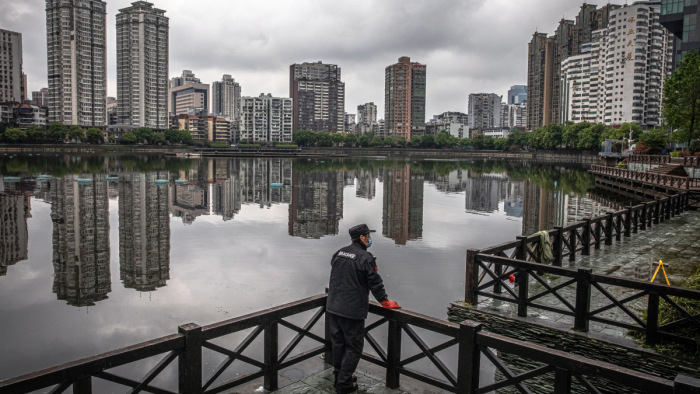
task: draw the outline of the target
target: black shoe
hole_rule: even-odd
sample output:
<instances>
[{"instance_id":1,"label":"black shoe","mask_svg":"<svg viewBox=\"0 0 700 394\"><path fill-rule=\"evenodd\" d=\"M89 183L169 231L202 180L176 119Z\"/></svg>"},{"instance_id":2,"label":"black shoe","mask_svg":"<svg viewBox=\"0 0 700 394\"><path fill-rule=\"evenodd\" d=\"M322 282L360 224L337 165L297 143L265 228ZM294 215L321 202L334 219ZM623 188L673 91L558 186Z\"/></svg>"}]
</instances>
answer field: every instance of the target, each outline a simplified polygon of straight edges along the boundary
<instances>
[{"instance_id":1,"label":"black shoe","mask_svg":"<svg viewBox=\"0 0 700 394\"><path fill-rule=\"evenodd\" d=\"M334 377L334 387L337 383L338 372L333 371ZM356 383L358 379L356 375L354 373L351 378L352 383Z\"/></svg>"},{"instance_id":2,"label":"black shoe","mask_svg":"<svg viewBox=\"0 0 700 394\"><path fill-rule=\"evenodd\" d=\"M343 394L352 393L358 390L358 384L354 382L353 382L351 386L347 387L335 386L336 394Z\"/></svg>"}]
</instances>

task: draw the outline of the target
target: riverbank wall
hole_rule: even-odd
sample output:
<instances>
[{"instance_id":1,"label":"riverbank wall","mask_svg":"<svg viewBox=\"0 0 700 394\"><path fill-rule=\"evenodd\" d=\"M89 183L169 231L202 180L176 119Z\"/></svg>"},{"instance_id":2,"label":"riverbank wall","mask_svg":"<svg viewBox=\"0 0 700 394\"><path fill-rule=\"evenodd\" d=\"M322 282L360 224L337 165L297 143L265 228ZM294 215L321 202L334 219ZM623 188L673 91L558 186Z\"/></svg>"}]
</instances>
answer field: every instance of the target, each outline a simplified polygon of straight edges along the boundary
<instances>
[{"instance_id":1,"label":"riverbank wall","mask_svg":"<svg viewBox=\"0 0 700 394\"><path fill-rule=\"evenodd\" d=\"M408 160L436 159L441 160L469 160L474 159L497 160L517 160L560 163L574 163L587 165L604 164L603 160L594 152L564 151L484 151L453 149L411 149L389 148L303 148L293 153L288 153L289 157L351 157L392 158ZM124 145L114 145L110 144L100 145L69 144L63 145L14 145L0 145L0 153L26 154L33 153L56 154L60 153L69 154L157 154L174 155L180 153L200 153L202 157L255 156L271 156L269 151L263 152L230 150L224 149L197 149L192 147L178 146Z\"/></svg>"}]
</instances>

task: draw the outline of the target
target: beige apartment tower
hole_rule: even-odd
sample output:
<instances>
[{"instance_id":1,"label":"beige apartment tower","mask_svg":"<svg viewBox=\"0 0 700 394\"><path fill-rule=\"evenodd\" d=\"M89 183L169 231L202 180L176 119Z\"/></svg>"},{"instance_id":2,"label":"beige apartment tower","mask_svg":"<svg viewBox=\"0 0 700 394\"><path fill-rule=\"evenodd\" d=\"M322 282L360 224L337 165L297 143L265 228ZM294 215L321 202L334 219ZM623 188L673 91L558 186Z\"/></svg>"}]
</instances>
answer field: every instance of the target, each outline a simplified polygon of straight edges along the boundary
<instances>
[{"instance_id":1,"label":"beige apartment tower","mask_svg":"<svg viewBox=\"0 0 700 394\"><path fill-rule=\"evenodd\" d=\"M134 1L130 7L120 9L116 18L117 40L117 58L118 124L130 128L147 127L159 130L167 129L169 121L168 114L169 34L169 19L164 15L166 11L152 7L154 4L144 1Z\"/></svg>"},{"instance_id":2,"label":"beige apartment tower","mask_svg":"<svg viewBox=\"0 0 700 394\"><path fill-rule=\"evenodd\" d=\"M22 37L21 33L0 29L0 102L23 102L26 98L26 87L23 82L22 61Z\"/></svg>"},{"instance_id":3,"label":"beige apartment tower","mask_svg":"<svg viewBox=\"0 0 700 394\"><path fill-rule=\"evenodd\" d=\"M69 125L78 125L88 127L103 127L107 125L106 106L106 2L101 0L46 0L46 22L49 95L48 102L50 122L59 122Z\"/></svg>"},{"instance_id":4,"label":"beige apartment tower","mask_svg":"<svg viewBox=\"0 0 700 394\"><path fill-rule=\"evenodd\" d=\"M385 67L385 121L387 134L399 138L410 140L412 135L423 135L425 131L426 66L416 62L411 62L409 57L400 57L398 63Z\"/></svg>"}]
</instances>

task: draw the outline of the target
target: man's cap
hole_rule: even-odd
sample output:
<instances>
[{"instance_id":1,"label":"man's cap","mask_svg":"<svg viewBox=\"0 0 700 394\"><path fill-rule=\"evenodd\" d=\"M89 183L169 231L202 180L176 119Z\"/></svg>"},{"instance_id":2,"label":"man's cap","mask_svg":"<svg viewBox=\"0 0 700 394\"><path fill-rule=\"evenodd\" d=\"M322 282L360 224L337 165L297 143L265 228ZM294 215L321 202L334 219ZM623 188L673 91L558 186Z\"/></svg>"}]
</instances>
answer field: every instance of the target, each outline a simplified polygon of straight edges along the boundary
<instances>
[{"instance_id":1,"label":"man's cap","mask_svg":"<svg viewBox=\"0 0 700 394\"><path fill-rule=\"evenodd\" d=\"M352 227L349 229L349 233L351 237L353 240L358 238L362 235L368 234L368 233L372 232L376 232L376 230L370 230L368 226L367 225L363 223Z\"/></svg>"}]
</instances>

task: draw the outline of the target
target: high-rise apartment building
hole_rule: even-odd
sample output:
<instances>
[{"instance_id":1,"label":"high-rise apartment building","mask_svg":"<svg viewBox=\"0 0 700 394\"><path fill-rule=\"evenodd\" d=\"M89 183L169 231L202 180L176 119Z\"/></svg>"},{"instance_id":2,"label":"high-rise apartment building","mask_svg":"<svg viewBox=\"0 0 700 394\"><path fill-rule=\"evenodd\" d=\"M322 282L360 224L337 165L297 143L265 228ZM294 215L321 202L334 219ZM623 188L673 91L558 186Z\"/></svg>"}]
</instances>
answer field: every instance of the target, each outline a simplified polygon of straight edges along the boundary
<instances>
[{"instance_id":1,"label":"high-rise apartment building","mask_svg":"<svg viewBox=\"0 0 700 394\"><path fill-rule=\"evenodd\" d=\"M470 130L480 130L497 127L501 126L501 104L502 97L493 93L478 93L469 95L468 106L468 118Z\"/></svg>"},{"instance_id":2,"label":"high-rise apartment building","mask_svg":"<svg viewBox=\"0 0 700 394\"><path fill-rule=\"evenodd\" d=\"M561 84L561 64L566 58L580 54L583 45L590 42L593 31L607 26L611 12L621 6L609 4L598 9L593 5L583 3L575 21L562 19L553 35L549 37L544 33L535 32L528 46L528 55L527 114L528 124L527 128L531 130L544 125L555 123L562 123L561 112L562 91Z\"/></svg>"},{"instance_id":3,"label":"high-rise apartment building","mask_svg":"<svg viewBox=\"0 0 700 394\"><path fill-rule=\"evenodd\" d=\"M47 107L48 105L48 88L42 88L38 91L32 91L32 98L31 100L33 105L35 105L39 107Z\"/></svg>"},{"instance_id":4,"label":"high-rise apartment building","mask_svg":"<svg viewBox=\"0 0 700 394\"><path fill-rule=\"evenodd\" d=\"M293 109L292 99L288 98L272 97L271 94L262 94L258 97L241 97L240 140L246 140L250 142L292 142Z\"/></svg>"},{"instance_id":5,"label":"high-rise apartment building","mask_svg":"<svg viewBox=\"0 0 700 394\"><path fill-rule=\"evenodd\" d=\"M512 85L508 91L507 98L507 105L515 104L519 104L524 103L527 98L527 85Z\"/></svg>"},{"instance_id":6,"label":"high-rise apartment building","mask_svg":"<svg viewBox=\"0 0 700 394\"><path fill-rule=\"evenodd\" d=\"M195 112L205 116L209 113L209 105L210 89L208 84L194 83L189 83L169 89L169 106L170 104L169 115L171 117Z\"/></svg>"},{"instance_id":7,"label":"high-rise apartment building","mask_svg":"<svg viewBox=\"0 0 700 394\"><path fill-rule=\"evenodd\" d=\"M515 127L522 128L527 128L527 104L528 103L524 102L519 104L508 104L502 103L501 120L501 127L506 127L510 129Z\"/></svg>"},{"instance_id":8,"label":"high-rise apartment building","mask_svg":"<svg viewBox=\"0 0 700 394\"><path fill-rule=\"evenodd\" d=\"M165 11L153 7L153 4L145 1L134 1L130 7L120 9L116 17L117 43L117 72L118 124L130 128L146 127L162 130L168 128L168 86L169 64L169 20L165 15Z\"/></svg>"},{"instance_id":9,"label":"high-rise apartment building","mask_svg":"<svg viewBox=\"0 0 700 394\"><path fill-rule=\"evenodd\" d=\"M313 63L291 64L290 69L290 95L293 106L293 131L306 130L333 132L344 132L345 94L345 84L341 80L341 68L336 65L319 62Z\"/></svg>"},{"instance_id":10,"label":"high-rise apartment building","mask_svg":"<svg viewBox=\"0 0 700 394\"><path fill-rule=\"evenodd\" d=\"M562 62L562 121L602 123L609 125L617 125L627 122L633 122L651 128L660 126L661 106L664 79L671 74L673 35L663 28L659 21L660 12L658 2L637 2L632 5L612 10L607 28L593 31L591 42L583 45L581 55L570 57Z\"/></svg>"},{"instance_id":11,"label":"high-rise apartment building","mask_svg":"<svg viewBox=\"0 0 700 394\"><path fill-rule=\"evenodd\" d=\"M23 81L24 75L22 69L22 37L21 33L0 29L0 102L15 102L20 103L24 101L26 97L26 85Z\"/></svg>"},{"instance_id":12,"label":"high-rise apartment building","mask_svg":"<svg viewBox=\"0 0 700 394\"><path fill-rule=\"evenodd\" d=\"M169 84L169 88L173 88L193 83L201 84L201 80L195 76L195 74L190 70L183 70L181 77L175 77L171 78Z\"/></svg>"},{"instance_id":13,"label":"high-rise apartment building","mask_svg":"<svg viewBox=\"0 0 700 394\"><path fill-rule=\"evenodd\" d=\"M377 106L373 102L369 102L358 106L357 109L357 120L356 133L361 134L376 131L377 125Z\"/></svg>"},{"instance_id":14,"label":"high-rise apartment building","mask_svg":"<svg viewBox=\"0 0 700 394\"><path fill-rule=\"evenodd\" d=\"M227 118L232 122L238 121L240 114L241 88L239 83L235 82L231 75L224 74L221 81L212 82L212 113L218 116L223 116Z\"/></svg>"},{"instance_id":15,"label":"high-rise apartment building","mask_svg":"<svg viewBox=\"0 0 700 394\"><path fill-rule=\"evenodd\" d=\"M101 0L46 0L46 18L49 95L49 121L90 127L102 127L107 124L106 97L106 2Z\"/></svg>"},{"instance_id":16,"label":"high-rise apartment building","mask_svg":"<svg viewBox=\"0 0 700 394\"><path fill-rule=\"evenodd\" d=\"M415 62L411 62L409 57L400 57L398 63L386 67L385 72L385 124L387 134L392 135L397 138L404 138L409 141L412 135L423 135L425 130L426 71L428 66Z\"/></svg>"},{"instance_id":17,"label":"high-rise apartment building","mask_svg":"<svg viewBox=\"0 0 700 394\"><path fill-rule=\"evenodd\" d=\"M700 14L697 13L698 9L697 0L661 0L661 8L660 23L675 35L674 43L672 69L677 69L685 53L692 50L696 51L700 50L700 32L697 28L700 24Z\"/></svg>"}]
</instances>

